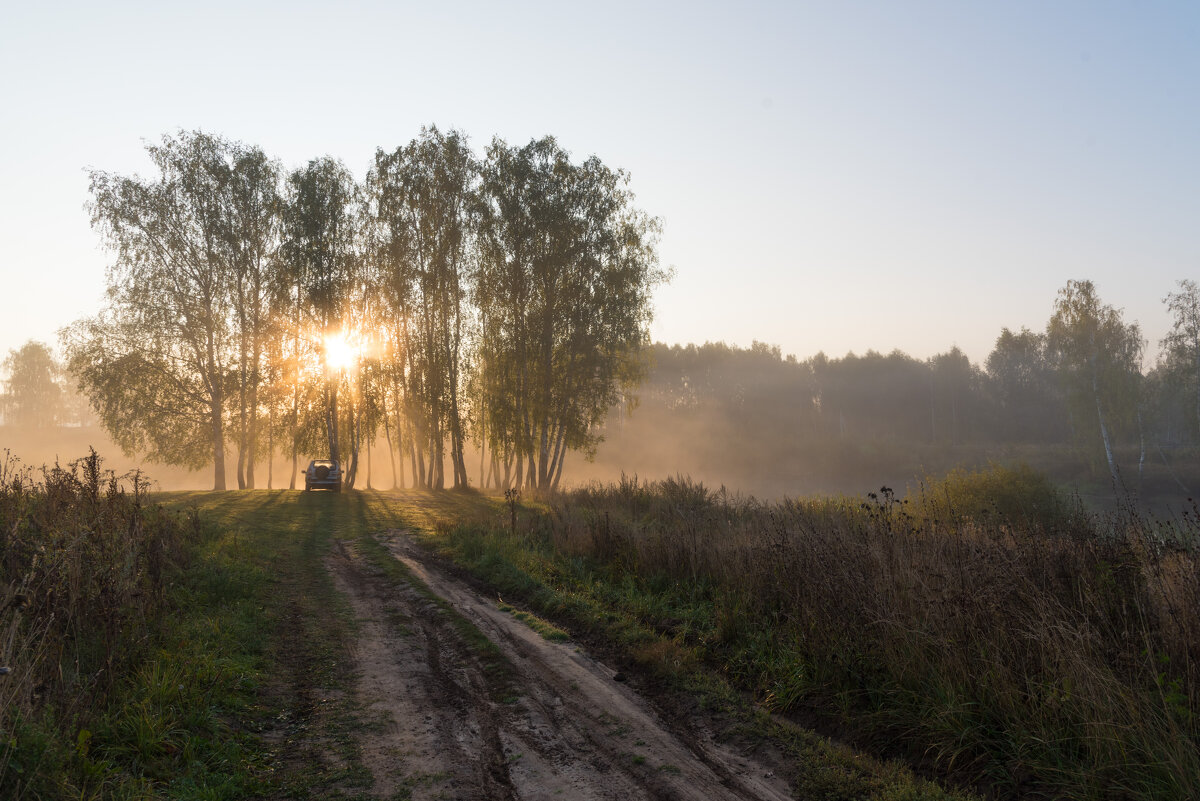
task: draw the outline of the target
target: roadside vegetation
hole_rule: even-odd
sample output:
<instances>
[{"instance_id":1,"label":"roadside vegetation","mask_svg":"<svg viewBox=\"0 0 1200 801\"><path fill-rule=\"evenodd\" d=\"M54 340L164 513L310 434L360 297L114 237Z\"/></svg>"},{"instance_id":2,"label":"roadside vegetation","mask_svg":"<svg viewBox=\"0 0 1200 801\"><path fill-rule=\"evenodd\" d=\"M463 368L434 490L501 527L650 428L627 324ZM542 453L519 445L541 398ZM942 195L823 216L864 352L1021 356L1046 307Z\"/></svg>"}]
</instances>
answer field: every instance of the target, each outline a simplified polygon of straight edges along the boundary
<instances>
[{"instance_id":1,"label":"roadside vegetation","mask_svg":"<svg viewBox=\"0 0 1200 801\"><path fill-rule=\"evenodd\" d=\"M488 505L480 496L414 493L412 499L382 501L381 496L275 492L235 493L149 493L142 475L117 477L95 453L66 466L34 471L10 457L0 462L0 720L0 799L142 799L359 798L370 780L353 733L373 725L354 697L350 645L356 623L322 563L336 537L358 541L400 581L405 572L367 533L403 525L431 527ZM483 652L488 642L474 631L472 642Z\"/></svg>"},{"instance_id":2,"label":"roadside vegetation","mask_svg":"<svg viewBox=\"0 0 1200 801\"><path fill-rule=\"evenodd\" d=\"M710 490L684 479L645 483L632 478L567 494L543 506L512 506L485 523L446 529L444 551L486 579L514 604L518 599L577 635L600 636L672 683L694 683L697 669L715 670L733 688L751 693L761 708L813 723L873 752L903 758L927 772L1004 797L1189 799L1200 796L1200 572L1196 559L1200 526L1195 509L1177 519L1154 521L1125 508L1104 517L1089 515L1032 470L997 468L929 480L903 500L887 487L863 501L836 497L767 504Z\"/></svg>"},{"instance_id":3,"label":"roadside vegetation","mask_svg":"<svg viewBox=\"0 0 1200 801\"><path fill-rule=\"evenodd\" d=\"M608 651L629 647L667 710L686 715L688 705L726 717L728 736L776 741L794 763L799 797L820 797L833 801L967 798L920 780L901 762L880 763L753 709L726 679L689 656L671 634L646 625L646 618L627 605L590 606L584 595L572 596L550 550L529 548L528 524L551 513L552 507L539 503L505 504L501 499L473 493L392 492L294 493L167 493L160 498L174 508L193 508L227 530L241 557L262 564L270 577L260 598L267 611L265 675L257 692L256 723L265 748L266 786L279 798L356 798L370 785L354 733L375 724L354 696L355 676L348 650L356 624L332 586L321 561L335 539L353 546L390 581L419 583L372 535L404 527L436 549L456 548L471 540L478 548L477 575L494 586L512 587L503 594L512 613L551 640L567 636ZM495 647L469 623L455 616L452 622L494 679L493 698L503 704L520 688L507 686L507 673ZM509 533L499 538L485 526L461 526L462 520L500 520ZM604 624L590 629L580 623L594 615ZM517 537L509 526L513 509L517 512ZM679 679L673 687L664 682L669 674ZM540 599L530 588L542 587Z\"/></svg>"},{"instance_id":4,"label":"roadside vegetation","mask_svg":"<svg viewBox=\"0 0 1200 801\"><path fill-rule=\"evenodd\" d=\"M254 594L263 577L251 563L230 557L227 541L197 515L168 511L146 501L146 485L139 475L123 481L105 470L94 451L89 457L36 474L9 457L0 466L0 662L0 796L6 799L111 798L246 798L256 786L257 754L239 721L254 717L250 702L257 684L263 618Z\"/></svg>"}]
</instances>

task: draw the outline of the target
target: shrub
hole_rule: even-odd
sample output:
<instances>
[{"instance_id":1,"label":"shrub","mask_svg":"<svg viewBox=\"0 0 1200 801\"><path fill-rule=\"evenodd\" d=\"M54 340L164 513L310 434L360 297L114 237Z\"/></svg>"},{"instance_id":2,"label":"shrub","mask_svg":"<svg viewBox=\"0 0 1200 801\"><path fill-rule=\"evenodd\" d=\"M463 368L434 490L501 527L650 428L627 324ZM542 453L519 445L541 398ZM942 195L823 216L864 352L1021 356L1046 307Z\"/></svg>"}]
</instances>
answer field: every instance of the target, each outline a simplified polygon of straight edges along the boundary
<instances>
[{"instance_id":1,"label":"shrub","mask_svg":"<svg viewBox=\"0 0 1200 801\"><path fill-rule=\"evenodd\" d=\"M973 471L957 468L941 478L927 478L922 482L916 500L923 517L929 521L967 518L980 523L992 519L1027 530L1032 528L1043 532L1066 531L1076 524L1086 525L1081 505L1069 501L1046 475L1023 464L1016 467L993 465L986 469Z\"/></svg>"}]
</instances>

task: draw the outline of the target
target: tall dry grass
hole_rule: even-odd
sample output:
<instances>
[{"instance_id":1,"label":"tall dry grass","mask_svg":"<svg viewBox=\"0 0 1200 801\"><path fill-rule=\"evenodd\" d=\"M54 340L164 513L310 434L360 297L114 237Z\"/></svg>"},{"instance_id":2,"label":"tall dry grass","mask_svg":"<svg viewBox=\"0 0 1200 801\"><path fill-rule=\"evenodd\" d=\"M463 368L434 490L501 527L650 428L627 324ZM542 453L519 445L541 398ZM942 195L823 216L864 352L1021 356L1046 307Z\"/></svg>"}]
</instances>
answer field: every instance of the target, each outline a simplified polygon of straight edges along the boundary
<instances>
[{"instance_id":1,"label":"tall dry grass","mask_svg":"<svg viewBox=\"0 0 1200 801\"><path fill-rule=\"evenodd\" d=\"M904 500L886 487L863 502L842 498L760 503L679 479L644 484L635 478L574 492L554 504L544 533L560 552L597 559L615 573L706 586L714 622L699 644L707 656L774 710L831 716L852 737L1003 795L1027 797L1194 799L1200 796L1200 580L1198 510L1168 521L1145 518L1129 506L1103 518L1087 514L1031 470L994 469L928 481Z\"/></svg>"},{"instance_id":2,"label":"tall dry grass","mask_svg":"<svg viewBox=\"0 0 1200 801\"><path fill-rule=\"evenodd\" d=\"M0 465L0 645L0 794L15 792L55 773L54 761L86 748L86 741L76 742L77 736L155 633L149 626L161 617L169 571L183 563L200 524L144 504L146 484L138 473L123 480L103 469L100 457L94 452L68 466L33 471L6 455Z\"/></svg>"}]
</instances>

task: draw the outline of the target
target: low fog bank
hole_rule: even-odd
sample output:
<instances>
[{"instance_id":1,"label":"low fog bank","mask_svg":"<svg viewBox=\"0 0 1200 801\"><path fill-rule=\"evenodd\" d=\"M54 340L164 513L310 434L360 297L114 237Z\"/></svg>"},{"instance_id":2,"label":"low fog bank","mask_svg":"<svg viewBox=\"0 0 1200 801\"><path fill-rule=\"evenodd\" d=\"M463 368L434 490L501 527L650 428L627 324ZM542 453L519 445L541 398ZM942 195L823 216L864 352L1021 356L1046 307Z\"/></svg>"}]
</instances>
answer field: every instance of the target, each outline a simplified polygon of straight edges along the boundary
<instances>
[{"instance_id":1,"label":"low fog bank","mask_svg":"<svg viewBox=\"0 0 1200 801\"><path fill-rule=\"evenodd\" d=\"M923 361L898 352L828 359L823 353L802 362L760 342L747 349L724 345L652 346L645 379L629 403L610 411L593 462L576 452L567 455L562 486L616 481L624 474L650 480L679 476L766 500L821 494L861 496L887 485L902 493L955 468L1026 464L1044 473L1094 507L1112 506L1116 498L1093 410L1075 403L1037 349L1006 332L983 368L955 349ZM1157 369L1144 376L1139 403L1111 413L1108 429L1121 485L1153 506L1178 510L1200 486L1200 449L1187 385L1172 381ZM161 490L205 490L213 488L212 466L193 470L127 457L87 411L81 399L66 391L57 418L0 425L0 447L31 467L65 465L95 449L118 476L140 469ZM387 488L413 485L411 456L392 455L383 436L360 450L359 487ZM260 459L255 470L256 488L287 488L293 473L290 453L276 453L272 465ZM464 461L472 487L484 484L479 451L467 448ZM227 486L236 487L236 454L230 448L226 460ZM298 467L302 472L310 456L299 454Z\"/></svg>"},{"instance_id":2,"label":"low fog bank","mask_svg":"<svg viewBox=\"0 0 1200 801\"><path fill-rule=\"evenodd\" d=\"M102 459L102 468L122 477L138 469L150 482L153 490L169 491L184 490L211 490L213 486L213 468L207 465L197 470L150 462L142 458L126 456L115 442L97 425L25 429L9 425L0 425L0 453L6 450L22 464L37 471L58 464L66 468L73 461L87 455L93 447ZM369 459L365 447L360 457L361 487L366 488L368 479L372 487L378 489L393 488L393 477L389 463L386 441L382 439L373 444ZM255 484L258 489L287 489L292 475L291 456L277 454L272 462L261 460L256 464ZM226 478L228 488L236 488L236 453L227 453ZM303 472L309 461L310 456L298 455L296 485L302 490L304 485ZM405 467L407 483L412 484Z\"/></svg>"},{"instance_id":3,"label":"low fog bank","mask_svg":"<svg viewBox=\"0 0 1200 801\"><path fill-rule=\"evenodd\" d=\"M190 471L184 468L151 463L141 458L126 456L105 432L95 424L79 426L60 426L40 428L26 428L14 425L0 425L0 451L6 451L22 465L39 471L57 464L65 468L72 462L89 454L89 449L93 447L102 460L102 468L121 476L140 470L150 480L153 489L170 490L203 490L212 488L212 467L196 471Z\"/></svg>"},{"instance_id":4,"label":"low fog bank","mask_svg":"<svg viewBox=\"0 0 1200 801\"><path fill-rule=\"evenodd\" d=\"M1103 445L1086 411L1072 406L1055 373L1035 363L1013 370L1002 340L985 370L956 349L923 361L899 352L829 359L823 353L802 362L760 342L746 349L723 345L654 346L648 375L632 411L612 410L593 463L573 454L564 471L564 483L612 482L624 474L650 480L679 475L765 499L821 494L863 495L886 485L901 491L956 468L981 468L993 463L1030 465L1099 508L1115 500ZM1200 483L1200 453L1186 413L1188 398L1164 384L1155 388L1151 372L1142 404L1125 419L1113 416L1109 431L1123 489L1159 506L1184 504Z\"/></svg>"}]
</instances>

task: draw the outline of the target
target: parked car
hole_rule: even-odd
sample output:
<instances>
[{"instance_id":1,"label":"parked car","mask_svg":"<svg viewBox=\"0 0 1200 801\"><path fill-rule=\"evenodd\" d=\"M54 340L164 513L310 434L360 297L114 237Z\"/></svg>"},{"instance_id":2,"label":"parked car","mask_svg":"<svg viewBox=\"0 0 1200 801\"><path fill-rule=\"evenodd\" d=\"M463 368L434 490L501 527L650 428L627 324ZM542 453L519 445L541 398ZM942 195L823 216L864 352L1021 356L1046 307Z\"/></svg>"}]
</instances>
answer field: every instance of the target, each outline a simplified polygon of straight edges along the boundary
<instances>
[{"instance_id":1,"label":"parked car","mask_svg":"<svg viewBox=\"0 0 1200 801\"><path fill-rule=\"evenodd\" d=\"M305 473L305 490L310 491L315 488L326 488L331 489L335 492L341 492L342 478L339 462L331 460L312 460Z\"/></svg>"}]
</instances>

